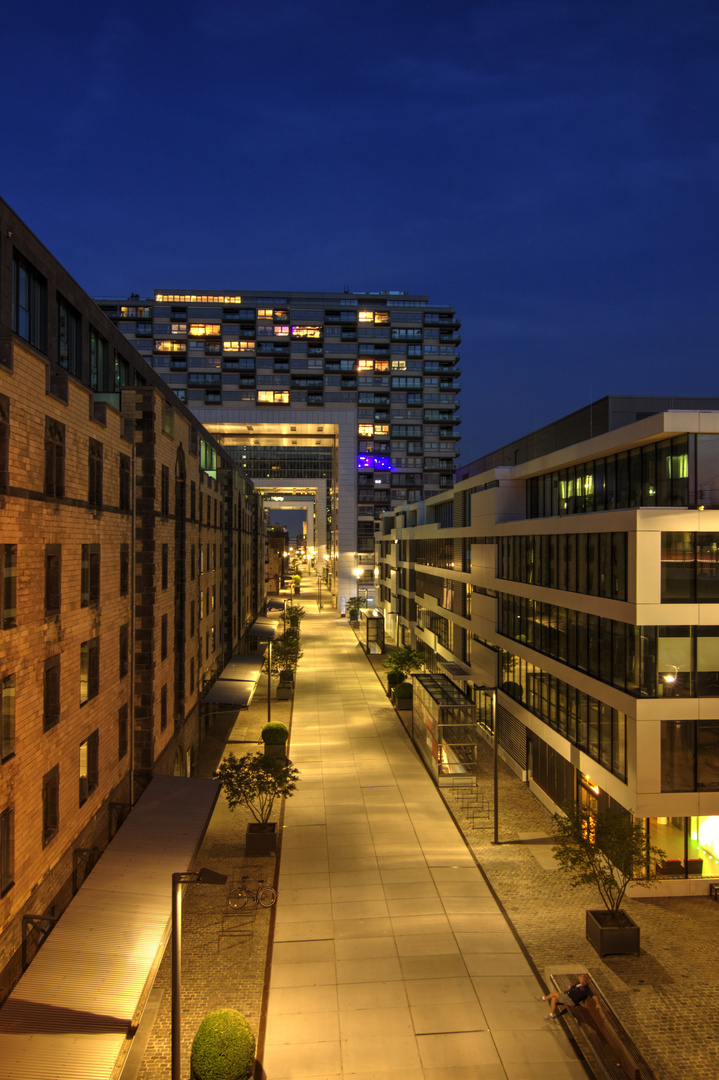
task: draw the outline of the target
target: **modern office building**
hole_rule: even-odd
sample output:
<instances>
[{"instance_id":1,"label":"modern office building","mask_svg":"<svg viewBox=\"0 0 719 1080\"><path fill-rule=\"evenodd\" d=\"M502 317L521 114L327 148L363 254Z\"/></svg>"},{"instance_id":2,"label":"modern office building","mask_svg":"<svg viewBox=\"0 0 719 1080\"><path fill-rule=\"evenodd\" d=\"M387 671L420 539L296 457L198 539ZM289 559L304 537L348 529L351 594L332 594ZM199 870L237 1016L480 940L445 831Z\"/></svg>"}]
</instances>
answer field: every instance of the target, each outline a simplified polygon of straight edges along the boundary
<instances>
[{"instance_id":1,"label":"modern office building","mask_svg":"<svg viewBox=\"0 0 719 1080\"><path fill-rule=\"evenodd\" d=\"M438 687L461 694L437 724L431 713L432 686L414 695L413 737L440 784L474 769L477 739L497 729L501 754L546 805L555 808L572 799L599 806L617 805L646 821L652 840L669 854L678 873L688 875L701 859L704 876L717 876L719 857L719 398L606 398L460 469L453 490L385 515L378 539L380 598L388 636L420 648ZM468 719L467 700L476 706L476 716Z\"/></svg>"},{"instance_id":2,"label":"modern office building","mask_svg":"<svg viewBox=\"0 0 719 1080\"><path fill-rule=\"evenodd\" d=\"M241 651L248 629L265 604L265 514L251 482L4 202L0 201L0 684L2 719L0 766L0 987L8 991L154 774L192 776L203 731L199 716L202 693L233 654Z\"/></svg>"},{"instance_id":3,"label":"modern office building","mask_svg":"<svg viewBox=\"0 0 719 1080\"><path fill-rule=\"evenodd\" d=\"M381 513L397 505L426 498L452 486L458 439L458 322L453 308L431 304L426 296L403 293L289 293L157 291L151 298L99 299L99 306L262 490L290 496L296 492L315 506L316 539L307 541L317 549L320 566L328 562L330 585L338 598L356 594L358 585L371 593L374 586L374 532Z\"/></svg>"}]
</instances>

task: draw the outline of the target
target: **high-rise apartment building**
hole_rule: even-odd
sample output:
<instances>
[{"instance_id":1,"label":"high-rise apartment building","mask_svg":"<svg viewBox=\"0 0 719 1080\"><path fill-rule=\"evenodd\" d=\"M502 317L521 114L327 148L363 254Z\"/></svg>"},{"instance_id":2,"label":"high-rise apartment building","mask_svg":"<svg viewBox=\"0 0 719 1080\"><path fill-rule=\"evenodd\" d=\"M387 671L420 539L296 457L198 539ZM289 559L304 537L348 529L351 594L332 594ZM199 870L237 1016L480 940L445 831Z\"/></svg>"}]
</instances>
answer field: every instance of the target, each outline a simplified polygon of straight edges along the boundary
<instances>
[{"instance_id":1,"label":"high-rise apartment building","mask_svg":"<svg viewBox=\"0 0 719 1080\"><path fill-rule=\"evenodd\" d=\"M381 514L394 506L432 496L451 487L458 440L459 325L453 308L429 303L428 297L398 292L360 293L207 293L158 291L150 298L100 299L99 306L256 483L257 488L288 494L296 492L314 500L319 563L328 563L330 583L338 598L373 589L374 531Z\"/></svg>"}]
</instances>

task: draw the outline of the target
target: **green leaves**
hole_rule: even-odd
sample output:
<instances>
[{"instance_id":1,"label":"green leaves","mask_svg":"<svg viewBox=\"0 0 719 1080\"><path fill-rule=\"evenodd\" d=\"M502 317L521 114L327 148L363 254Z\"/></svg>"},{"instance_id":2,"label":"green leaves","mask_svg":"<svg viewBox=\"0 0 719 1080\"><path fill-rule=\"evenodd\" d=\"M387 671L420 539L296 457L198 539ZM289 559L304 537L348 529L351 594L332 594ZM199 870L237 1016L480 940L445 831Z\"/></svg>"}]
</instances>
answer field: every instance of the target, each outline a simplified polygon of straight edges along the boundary
<instances>
[{"instance_id":1,"label":"green leaves","mask_svg":"<svg viewBox=\"0 0 719 1080\"><path fill-rule=\"evenodd\" d=\"M263 753L249 754L239 759L231 752L218 768L216 775L221 784L231 812L239 806L246 806L256 821L263 825L269 822L275 800L289 798L295 793L300 771L283 758L267 758Z\"/></svg>"},{"instance_id":2,"label":"green leaves","mask_svg":"<svg viewBox=\"0 0 719 1080\"><path fill-rule=\"evenodd\" d=\"M408 675L411 672L421 669L424 665L424 660L422 654L409 646L400 646L392 651L383 662L384 670L397 672L404 676Z\"/></svg>"}]
</instances>

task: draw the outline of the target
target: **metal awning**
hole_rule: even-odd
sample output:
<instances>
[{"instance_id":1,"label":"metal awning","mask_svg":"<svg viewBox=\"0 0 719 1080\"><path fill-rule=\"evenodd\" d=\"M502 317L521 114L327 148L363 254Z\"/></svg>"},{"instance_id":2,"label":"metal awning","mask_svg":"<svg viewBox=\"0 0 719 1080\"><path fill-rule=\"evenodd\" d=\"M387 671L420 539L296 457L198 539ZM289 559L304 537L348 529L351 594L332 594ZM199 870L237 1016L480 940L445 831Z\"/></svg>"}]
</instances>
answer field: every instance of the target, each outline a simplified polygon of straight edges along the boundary
<instances>
[{"instance_id":1,"label":"metal awning","mask_svg":"<svg viewBox=\"0 0 719 1080\"><path fill-rule=\"evenodd\" d=\"M433 701L440 706L460 706L470 709L474 708L472 701L464 695L446 675L427 673L413 673L411 677L417 681L425 690Z\"/></svg>"},{"instance_id":2,"label":"metal awning","mask_svg":"<svg viewBox=\"0 0 719 1080\"><path fill-rule=\"evenodd\" d=\"M256 687L256 682L241 680L220 678L214 684L203 700L202 705L213 705L238 708L248 708L251 701Z\"/></svg>"},{"instance_id":3,"label":"metal awning","mask_svg":"<svg viewBox=\"0 0 719 1080\"><path fill-rule=\"evenodd\" d=\"M172 873L189 869L199 848L219 792L218 781L156 775L56 925L0 1011L0 1068L3 1080L111 1080L119 1058L129 1045L128 1034L148 979L154 976L156 957L167 941L171 917Z\"/></svg>"},{"instance_id":4,"label":"metal awning","mask_svg":"<svg viewBox=\"0 0 719 1080\"><path fill-rule=\"evenodd\" d=\"M446 661L440 658L439 659L440 667L449 675L457 678L466 679L471 678L471 672L467 670L459 664L451 661Z\"/></svg>"},{"instance_id":5,"label":"metal awning","mask_svg":"<svg viewBox=\"0 0 719 1080\"><path fill-rule=\"evenodd\" d=\"M263 656L255 653L251 655L233 655L219 675L220 680L230 679L257 682L260 676L263 664Z\"/></svg>"},{"instance_id":6,"label":"metal awning","mask_svg":"<svg viewBox=\"0 0 719 1080\"><path fill-rule=\"evenodd\" d=\"M259 616L253 623L246 632L246 635L266 640L270 640L276 637L279 626L279 619L272 618L268 616Z\"/></svg>"}]
</instances>

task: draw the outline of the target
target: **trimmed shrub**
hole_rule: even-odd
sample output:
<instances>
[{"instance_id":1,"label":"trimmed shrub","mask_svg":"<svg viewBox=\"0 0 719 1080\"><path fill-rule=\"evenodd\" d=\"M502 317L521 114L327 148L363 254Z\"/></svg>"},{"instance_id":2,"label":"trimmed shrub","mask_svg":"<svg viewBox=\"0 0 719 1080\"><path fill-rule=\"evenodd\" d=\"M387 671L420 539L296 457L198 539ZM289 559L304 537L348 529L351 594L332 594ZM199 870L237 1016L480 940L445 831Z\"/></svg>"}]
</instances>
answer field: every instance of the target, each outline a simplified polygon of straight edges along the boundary
<instances>
[{"instance_id":1,"label":"trimmed shrub","mask_svg":"<svg viewBox=\"0 0 719 1080\"><path fill-rule=\"evenodd\" d=\"M411 698L413 694L413 688L411 683L404 681L394 687L394 692L395 698Z\"/></svg>"},{"instance_id":2,"label":"trimmed shrub","mask_svg":"<svg viewBox=\"0 0 719 1080\"><path fill-rule=\"evenodd\" d=\"M286 726L282 723L278 721L271 721L264 726L261 733L261 737L264 743L271 745L281 745L286 743L289 736L289 732Z\"/></svg>"},{"instance_id":3,"label":"trimmed shrub","mask_svg":"<svg viewBox=\"0 0 719 1080\"><path fill-rule=\"evenodd\" d=\"M255 1058L255 1038L247 1019L236 1010L224 1009L211 1013L202 1021L193 1041L191 1059L193 1074L198 1080L248 1080L253 1075Z\"/></svg>"},{"instance_id":4,"label":"trimmed shrub","mask_svg":"<svg viewBox=\"0 0 719 1080\"><path fill-rule=\"evenodd\" d=\"M402 672L395 670L389 670L387 677L388 688L396 688L405 681L406 677Z\"/></svg>"}]
</instances>

